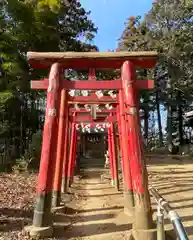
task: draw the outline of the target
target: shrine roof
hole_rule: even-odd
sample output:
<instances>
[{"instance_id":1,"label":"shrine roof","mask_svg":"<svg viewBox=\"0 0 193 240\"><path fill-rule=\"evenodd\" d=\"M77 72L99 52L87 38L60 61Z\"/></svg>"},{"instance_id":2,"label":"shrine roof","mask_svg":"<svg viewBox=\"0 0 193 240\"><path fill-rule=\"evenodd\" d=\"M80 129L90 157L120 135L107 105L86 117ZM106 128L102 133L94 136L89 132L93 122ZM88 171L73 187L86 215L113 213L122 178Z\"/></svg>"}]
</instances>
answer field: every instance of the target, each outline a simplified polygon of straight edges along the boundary
<instances>
[{"instance_id":1,"label":"shrine roof","mask_svg":"<svg viewBox=\"0 0 193 240\"><path fill-rule=\"evenodd\" d=\"M29 62L33 68L49 68L52 64L57 62L60 63L63 68L70 69L68 68L77 69L87 69L91 68L104 69L120 69L124 61L132 61L136 67L146 68L150 68L154 67L157 61L158 53L155 51L138 51L134 52L27 52L27 58Z\"/></svg>"}]
</instances>

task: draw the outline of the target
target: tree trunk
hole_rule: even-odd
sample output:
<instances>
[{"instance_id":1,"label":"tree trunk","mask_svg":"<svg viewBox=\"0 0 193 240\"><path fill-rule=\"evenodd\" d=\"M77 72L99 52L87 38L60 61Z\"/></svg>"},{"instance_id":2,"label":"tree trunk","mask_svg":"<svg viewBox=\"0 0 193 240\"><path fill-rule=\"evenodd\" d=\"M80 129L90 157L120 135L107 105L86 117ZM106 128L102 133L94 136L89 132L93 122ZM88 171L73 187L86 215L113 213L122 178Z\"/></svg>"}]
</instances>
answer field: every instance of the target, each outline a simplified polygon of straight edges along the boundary
<instances>
[{"instance_id":1,"label":"tree trunk","mask_svg":"<svg viewBox=\"0 0 193 240\"><path fill-rule=\"evenodd\" d=\"M182 104L182 100L181 93L182 92L178 91L178 96L177 94L178 98L178 125L179 137L180 147L183 143L183 115Z\"/></svg>"},{"instance_id":2,"label":"tree trunk","mask_svg":"<svg viewBox=\"0 0 193 240\"><path fill-rule=\"evenodd\" d=\"M149 117L148 106L148 102L145 104L147 104L144 109L144 142L146 147L148 147L148 129L149 123L148 119Z\"/></svg>"},{"instance_id":3,"label":"tree trunk","mask_svg":"<svg viewBox=\"0 0 193 240\"><path fill-rule=\"evenodd\" d=\"M172 118L173 114L172 103L172 99L171 84L171 80L169 76L168 81L167 85L168 83L167 89L168 93L168 97L167 114L167 132L168 148L169 152L173 153L173 138L172 134L173 130Z\"/></svg>"},{"instance_id":4,"label":"tree trunk","mask_svg":"<svg viewBox=\"0 0 193 240\"><path fill-rule=\"evenodd\" d=\"M168 149L171 153L173 150L173 146L172 139L173 141L172 136L172 106L169 104L167 108L167 135L168 145Z\"/></svg>"},{"instance_id":5,"label":"tree trunk","mask_svg":"<svg viewBox=\"0 0 193 240\"><path fill-rule=\"evenodd\" d=\"M156 91L156 105L157 115L158 123L159 137L159 145L162 146L163 146L163 134L162 129L161 118L160 109L159 98L159 94L157 90Z\"/></svg>"},{"instance_id":6,"label":"tree trunk","mask_svg":"<svg viewBox=\"0 0 193 240\"><path fill-rule=\"evenodd\" d=\"M146 149L148 146L148 138L149 122L149 104L148 106L149 102L149 95L147 92L144 96L144 141ZM147 69L144 69L144 77L147 78L148 74Z\"/></svg>"}]
</instances>

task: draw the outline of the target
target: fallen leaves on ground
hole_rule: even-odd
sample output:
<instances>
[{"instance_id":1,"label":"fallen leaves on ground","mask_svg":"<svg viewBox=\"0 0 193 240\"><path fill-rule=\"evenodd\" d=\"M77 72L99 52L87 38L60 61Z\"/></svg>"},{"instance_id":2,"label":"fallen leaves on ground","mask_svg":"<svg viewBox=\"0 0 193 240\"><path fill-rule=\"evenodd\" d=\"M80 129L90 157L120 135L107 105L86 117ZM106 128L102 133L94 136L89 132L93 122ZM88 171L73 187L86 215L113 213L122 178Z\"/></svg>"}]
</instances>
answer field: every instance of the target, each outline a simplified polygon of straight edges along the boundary
<instances>
[{"instance_id":1,"label":"fallen leaves on ground","mask_svg":"<svg viewBox=\"0 0 193 240\"><path fill-rule=\"evenodd\" d=\"M31 225L33 216L35 198L36 194L37 178L37 174L29 173L9 173L11 174L4 173L0 173L0 240L33 240L25 230L24 232L24 226ZM67 239L63 237L61 238L50 237L52 238L45 238L48 240ZM62 216L64 215L68 223L69 219L65 214L58 214ZM57 214L54 215L57 217ZM40 238L35 238L36 239Z\"/></svg>"},{"instance_id":2,"label":"fallen leaves on ground","mask_svg":"<svg viewBox=\"0 0 193 240\"><path fill-rule=\"evenodd\" d=\"M27 233L22 230L25 225L31 224L33 215L34 202L36 191L37 174L22 173L18 174L13 173L9 174L5 173L0 173L0 190L1 194L0 199L0 240L29 240L31 239Z\"/></svg>"}]
</instances>

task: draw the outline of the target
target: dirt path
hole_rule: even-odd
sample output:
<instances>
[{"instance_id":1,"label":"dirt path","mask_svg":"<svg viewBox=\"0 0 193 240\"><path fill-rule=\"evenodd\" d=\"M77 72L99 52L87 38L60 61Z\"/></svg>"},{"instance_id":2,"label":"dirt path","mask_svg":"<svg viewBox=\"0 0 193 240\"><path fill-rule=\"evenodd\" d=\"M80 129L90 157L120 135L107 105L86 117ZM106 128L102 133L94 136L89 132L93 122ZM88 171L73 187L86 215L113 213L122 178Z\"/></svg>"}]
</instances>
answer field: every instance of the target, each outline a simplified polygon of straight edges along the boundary
<instances>
[{"instance_id":1,"label":"dirt path","mask_svg":"<svg viewBox=\"0 0 193 240\"><path fill-rule=\"evenodd\" d=\"M54 237L48 238L50 240L88 239L93 240L129 239L129 232L131 228L131 220L123 212L123 204L124 204L122 192L117 192L110 184L107 180L101 180L99 174L95 175L91 172L91 178L76 180L72 188L73 197L72 201L68 203L68 207L75 210L66 212L58 212L54 214L54 219L55 228ZM154 186L179 214L187 231L190 240L193 240L193 160L172 158L165 156L157 156L147 160L149 177L149 184ZM25 225L31 224L33 216L35 192L36 192L36 174L12 174L0 174L0 187L1 191L0 206L0 239L5 240L33 240L23 229ZM172 229L170 222L165 219L165 229ZM154 199L152 199L152 207L156 210L156 205Z\"/></svg>"},{"instance_id":2,"label":"dirt path","mask_svg":"<svg viewBox=\"0 0 193 240\"><path fill-rule=\"evenodd\" d=\"M185 158L185 160L181 158L173 157L174 158L161 156L159 157L155 157L148 160L149 184L156 188L159 192L170 204L177 212L181 218L184 225L188 234L190 240L193 240L193 160ZM166 229L172 229L172 227L168 220L165 220L166 225L165 226ZM152 199L152 205L155 210L156 206L154 199Z\"/></svg>"},{"instance_id":3,"label":"dirt path","mask_svg":"<svg viewBox=\"0 0 193 240\"><path fill-rule=\"evenodd\" d=\"M129 239L129 231L131 228L131 221L123 212L123 197L121 192L119 193L111 187L109 183L102 180L98 177L87 179L83 179L79 182L77 181L73 187L73 192L76 192L79 197L76 201L71 204L76 205L76 208L80 210L76 217L73 217L74 224L65 232L65 236L69 239ZM154 186L179 214L189 236L189 240L193 240L193 164L192 160L187 160L165 157L150 158L148 161L149 184ZM165 216L165 229L169 230L173 229L172 226ZM153 198L151 199L153 208L156 212L156 204ZM154 212L154 220L156 219L156 215Z\"/></svg>"},{"instance_id":4,"label":"dirt path","mask_svg":"<svg viewBox=\"0 0 193 240\"><path fill-rule=\"evenodd\" d=\"M76 205L76 209L78 209L79 213L73 217L74 224L65 231L65 237L68 239L87 239L92 240L105 239L129 239L129 231L131 228L131 222L129 218L125 216L123 212L123 208L122 193L117 191L111 187L109 183L100 180L100 176L88 179L83 179L75 183L73 187L73 191L77 193L79 200L71 205Z\"/></svg>"}]
</instances>

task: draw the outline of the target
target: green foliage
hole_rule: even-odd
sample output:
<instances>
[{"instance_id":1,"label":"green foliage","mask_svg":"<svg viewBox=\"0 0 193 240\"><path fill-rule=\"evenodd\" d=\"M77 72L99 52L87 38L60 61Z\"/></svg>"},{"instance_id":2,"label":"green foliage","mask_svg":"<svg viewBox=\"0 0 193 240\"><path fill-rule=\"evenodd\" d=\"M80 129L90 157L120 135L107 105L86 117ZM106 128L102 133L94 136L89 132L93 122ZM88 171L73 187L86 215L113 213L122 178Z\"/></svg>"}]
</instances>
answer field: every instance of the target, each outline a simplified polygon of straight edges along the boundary
<instances>
[{"instance_id":1,"label":"green foliage","mask_svg":"<svg viewBox=\"0 0 193 240\"><path fill-rule=\"evenodd\" d=\"M0 136L2 137L7 135L8 136L10 132L13 125L13 118L11 118L11 116L14 112L16 108L17 107L18 107L17 101L15 97L12 92L8 91L3 91L5 92L0 92ZM10 113L9 111L11 111L11 114Z\"/></svg>"},{"instance_id":2,"label":"green foliage","mask_svg":"<svg viewBox=\"0 0 193 240\"><path fill-rule=\"evenodd\" d=\"M56 0L38 0L37 3L37 8L40 10L46 6L47 6L53 11L58 11L60 7L60 1Z\"/></svg>"},{"instance_id":3,"label":"green foliage","mask_svg":"<svg viewBox=\"0 0 193 240\"><path fill-rule=\"evenodd\" d=\"M0 108L3 109L9 100L10 101L13 97L13 96L12 92L4 91L6 92L0 92Z\"/></svg>"},{"instance_id":4,"label":"green foliage","mask_svg":"<svg viewBox=\"0 0 193 240\"><path fill-rule=\"evenodd\" d=\"M192 68L191 59L193 54L192 43L192 15L193 5L187 5L180 1L175 2L167 0L168 1L157 1L154 5L150 12L146 15L146 23L149 27L149 39L152 46L158 50L161 54L160 62L162 69L167 69L171 80L171 86L173 90L177 89L181 89L183 91L188 91L188 88L192 87Z\"/></svg>"},{"instance_id":5,"label":"green foliage","mask_svg":"<svg viewBox=\"0 0 193 240\"><path fill-rule=\"evenodd\" d=\"M42 135L42 131L38 131L38 132L33 134L31 142L26 150L24 155L21 158L17 159L15 165L13 166L13 170L21 172L22 171L35 171L39 169L40 158L41 152Z\"/></svg>"},{"instance_id":6,"label":"green foliage","mask_svg":"<svg viewBox=\"0 0 193 240\"><path fill-rule=\"evenodd\" d=\"M82 7L78 0L74 0L66 1L66 4L56 0L41 0L37 1L29 0L9 0L0 2L0 98L0 148L7 152L6 148L13 148L17 150L12 159L14 163L14 157L21 160L21 156L24 156L24 161L29 165L32 158L39 160L40 143L36 138L34 134L41 130L43 121L42 117L44 109L38 103L44 99L44 93L30 90L30 80L40 78L48 75L48 70L35 70L31 69L26 60L26 51L89 51L94 48L89 44L97 30L92 21L88 19L89 14ZM34 144L37 140L38 144Z\"/></svg>"},{"instance_id":7,"label":"green foliage","mask_svg":"<svg viewBox=\"0 0 193 240\"><path fill-rule=\"evenodd\" d=\"M193 93L192 89L193 85L192 79L193 75L192 59L193 55L192 40L192 25L193 21L192 16L193 4L189 2L185 4L183 1L158 0L153 3L152 9L148 12L143 20L138 16L136 17L130 17L127 23L119 43L119 50L124 51L157 50L159 53L159 60L155 72L142 70L138 71L138 79L150 78L154 78L156 87L154 93L142 92L141 98L142 102L141 106L144 111L157 109L159 111L159 105L163 104L166 108L168 112L168 121L167 129L169 137L169 144L171 144L172 138L172 132L179 131L180 138L184 137L182 131L183 123L182 113L187 110L192 102L193 98ZM159 126L160 130L161 132L161 126ZM160 139L164 139L161 136Z\"/></svg>"},{"instance_id":8,"label":"green foliage","mask_svg":"<svg viewBox=\"0 0 193 240\"><path fill-rule=\"evenodd\" d=\"M29 162L31 162L35 160L37 162L39 162L40 158L41 151L42 135L42 130L38 131L38 132L33 134L31 142L29 145L29 149L26 151L25 155L25 159L29 159ZM40 165L38 164L39 165L35 167L37 167Z\"/></svg>"}]
</instances>

